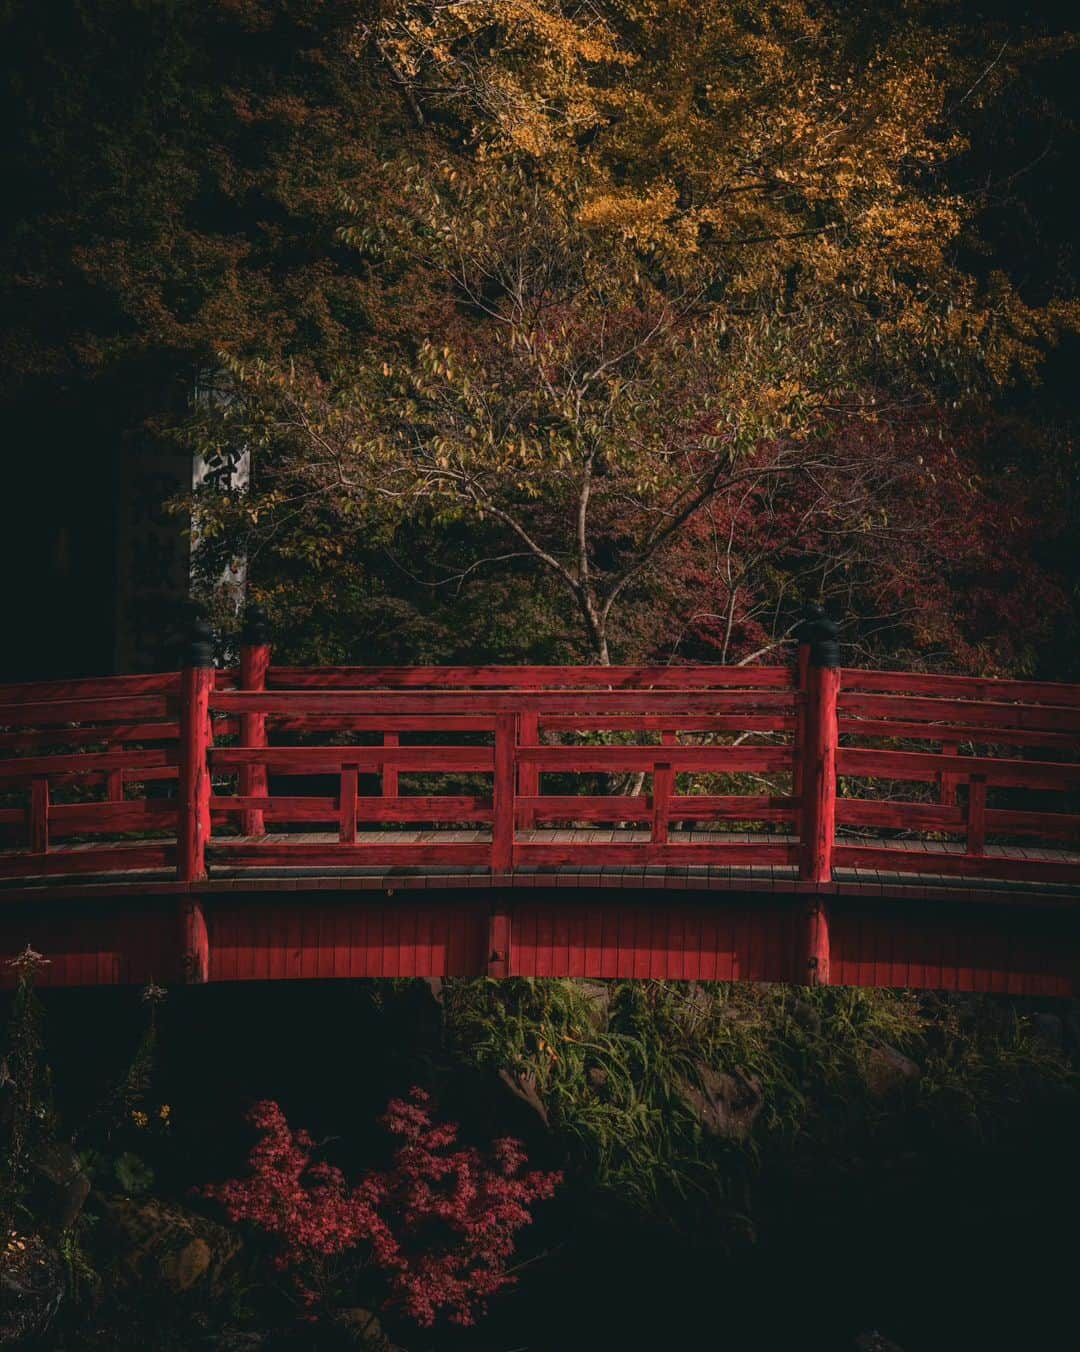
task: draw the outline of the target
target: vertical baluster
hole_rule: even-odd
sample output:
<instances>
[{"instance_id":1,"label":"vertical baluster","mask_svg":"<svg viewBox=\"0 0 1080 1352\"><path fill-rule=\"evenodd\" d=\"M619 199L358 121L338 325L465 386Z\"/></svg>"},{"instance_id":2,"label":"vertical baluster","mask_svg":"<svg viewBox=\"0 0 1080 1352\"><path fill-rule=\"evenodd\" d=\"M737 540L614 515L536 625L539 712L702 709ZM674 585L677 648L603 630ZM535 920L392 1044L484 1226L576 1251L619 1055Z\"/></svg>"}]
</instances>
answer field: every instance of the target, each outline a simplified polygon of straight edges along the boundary
<instances>
[{"instance_id":1,"label":"vertical baluster","mask_svg":"<svg viewBox=\"0 0 1080 1352\"><path fill-rule=\"evenodd\" d=\"M966 827L966 850L969 855L981 857L985 854L987 782L985 774L972 774L969 779Z\"/></svg>"},{"instance_id":2,"label":"vertical baluster","mask_svg":"<svg viewBox=\"0 0 1080 1352\"><path fill-rule=\"evenodd\" d=\"M345 844L355 844L357 839L357 808L359 771L357 764L344 764L341 769L339 808L339 840Z\"/></svg>"},{"instance_id":3,"label":"vertical baluster","mask_svg":"<svg viewBox=\"0 0 1080 1352\"><path fill-rule=\"evenodd\" d=\"M533 764L521 763L518 768L518 793L524 797L534 797L539 795L539 769ZM531 711L525 711L520 714L520 746L535 746L540 744L539 727L539 713ZM536 821L535 808L525 807L518 810L519 824L526 829L533 829Z\"/></svg>"},{"instance_id":4,"label":"vertical baluster","mask_svg":"<svg viewBox=\"0 0 1080 1352\"><path fill-rule=\"evenodd\" d=\"M957 788L962 776L949 771L940 771L938 775L939 793L939 801L940 805L957 806ZM955 740L943 740L940 754L955 757L959 755L959 742Z\"/></svg>"},{"instance_id":5,"label":"vertical baluster","mask_svg":"<svg viewBox=\"0 0 1080 1352\"><path fill-rule=\"evenodd\" d=\"M399 797L399 771L397 766L383 763L381 779L381 793L383 797ZM383 735L383 747L400 747L400 735L396 732L388 732Z\"/></svg>"},{"instance_id":6,"label":"vertical baluster","mask_svg":"<svg viewBox=\"0 0 1080 1352\"><path fill-rule=\"evenodd\" d=\"M662 729L661 734L661 746L672 747L680 745L677 730L673 729ZM688 782L686 792L692 792L693 776L687 776ZM681 822L669 823L672 829L680 830L684 824ZM674 776L670 793L675 794Z\"/></svg>"},{"instance_id":7,"label":"vertical baluster","mask_svg":"<svg viewBox=\"0 0 1080 1352\"><path fill-rule=\"evenodd\" d=\"M496 714L494 761L493 816L491 870L493 874L509 874L514 868L516 750L518 715L511 713Z\"/></svg>"},{"instance_id":8,"label":"vertical baluster","mask_svg":"<svg viewBox=\"0 0 1080 1352\"><path fill-rule=\"evenodd\" d=\"M246 692L259 693L265 691L271 656L271 648L265 613L260 606L252 605L247 610L240 648L239 688ZM241 767L238 776L239 795L260 798L268 797L268 775L266 765L255 764ZM245 713L240 715L239 744L244 747L261 748L267 746L266 715L262 713ZM265 817L262 809L244 809L241 814L241 831L244 836L260 835L265 833Z\"/></svg>"},{"instance_id":9,"label":"vertical baluster","mask_svg":"<svg viewBox=\"0 0 1080 1352\"><path fill-rule=\"evenodd\" d=\"M29 848L33 854L43 854L49 851L49 842L50 789L47 776L35 777L31 782L31 795L29 819Z\"/></svg>"},{"instance_id":10,"label":"vertical baluster","mask_svg":"<svg viewBox=\"0 0 1080 1352\"><path fill-rule=\"evenodd\" d=\"M651 831L651 840L653 844L668 844L670 803L674 777L671 763L659 762L653 766L653 781Z\"/></svg>"}]
</instances>

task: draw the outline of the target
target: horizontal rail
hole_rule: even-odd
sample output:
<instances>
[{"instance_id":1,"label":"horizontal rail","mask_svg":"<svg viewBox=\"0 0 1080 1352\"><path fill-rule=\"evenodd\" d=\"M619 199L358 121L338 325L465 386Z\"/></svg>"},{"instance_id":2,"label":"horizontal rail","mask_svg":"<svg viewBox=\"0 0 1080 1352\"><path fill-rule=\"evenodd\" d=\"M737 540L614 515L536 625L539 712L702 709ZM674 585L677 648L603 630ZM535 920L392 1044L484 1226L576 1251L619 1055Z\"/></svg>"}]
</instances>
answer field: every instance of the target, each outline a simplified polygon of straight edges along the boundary
<instances>
[{"instance_id":1,"label":"horizontal rail","mask_svg":"<svg viewBox=\"0 0 1080 1352\"><path fill-rule=\"evenodd\" d=\"M933 782L941 773L959 774L963 777L982 774L990 784L1037 789L1060 789L1080 785L1080 764L1063 765L1051 762L1018 761L978 757L953 758L931 753L840 748L837 754L838 773L842 776Z\"/></svg>"},{"instance_id":2,"label":"horizontal rail","mask_svg":"<svg viewBox=\"0 0 1080 1352\"><path fill-rule=\"evenodd\" d=\"M127 697L166 692L179 693L180 672L159 674L116 676L0 685L0 705L107 698Z\"/></svg>"},{"instance_id":3,"label":"horizontal rail","mask_svg":"<svg viewBox=\"0 0 1080 1352\"><path fill-rule=\"evenodd\" d=\"M966 831L967 815L963 808L935 804L843 798L837 802L837 820L840 824L871 826L902 830L923 830L958 833ZM1056 839L1080 839L1080 815L1065 813L1043 813L1024 811L989 809L985 813L987 833L997 834L1043 836Z\"/></svg>"},{"instance_id":4,"label":"horizontal rail","mask_svg":"<svg viewBox=\"0 0 1080 1352\"><path fill-rule=\"evenodd\" d=\"M0 704L0 728L35 727L51 724L167 719L176 711L176 696L165 697L157 695L113 695L96 698L43 700Z\"/></svg>"},{"instance_id":5,"label":"horizontal rail","mask_svg":"<svg viewBox=\"0 0 1080 1352\"><path fill-rule=\"evenodd\" d=\"M490 822L493 810L491 801L473 796L416 796L390 798L358 796L356 800L356 820L361 821L421 822L438 821L457 823L466 821ZM336 819L340 811L340 799L336 797L292 797L216 796L211 799L211 811L224 817L252 810L263 812L269 820L290 821L329 822Z\"/></svg>"},{"instance_id":6,"label":"horizontal rail","mask_svg":"<svg viewBox=\"0 0 1080 1352\"><path fill-rule=\"evenodd\" d=\"M133 772L161 767L168 767L177 765L177 753L175 748L158 748L139 751L124 750L21 758L0 762L0 783L59 775L79 777L97 772L117 770L135 777Z\"/></svg>"},{"instance_id":7,"label":"horizontal rail","mask_svg":"<svg viewBox=\"0 0 1080 1352\"><path fill-rule=\"evenodd\" d=\"M210 699L212 709L235 713L342 714L414 714L423 715L532 712L554 714L656 713L662 709L673 714L751 711L756 708L793 709L796 695L791 691L598 691L498 691L468 692L448 690L427 692L365 691L330 691L215 692Z\"/></svg>"},{"instance_id":8,"label":"horizontal rail","mask_svg":"<svg viewBox=\"0 0 1080 1352\"><path fill-rule=\"evenodd\" d=\"M1064 861L1048 861L1009 857L1001 854L979 855L913 847L906 849L837 844L834 853L838 867L853 867L893 873L933 874L1057 884L1080 881L1080 862Z\"/></svg>"},{"instance_id":9,"label":"horizontal rail","mask_svg":"<svg viewBox=\"0 0 1080 1352\"><path fill-rule=\"evenodd\" d=\"M841 693L853 690L940 695L950 699L989 699L995 701L1021 701L1033 703L1080 707L1080 686L1062 683L924 673L912 673L842 668Z\"/></svg>"},{"instance_id":10,"label":"horizontal rail","mask_svg":"<svg viewBox=\"0 0 1080 1352\"><path fill-rule=\"evenodd\" d=\"M532 764L541 772L572 773L625 771L651 771L659 760L680 771L710 771L714 773L773 772L791 769L792 755L789 748L779 747L719 746L612 746L532 747L520 746L517 750L518 764Z\"/></svg>"},{"instance_id":11,"label":"horizontal rail","mask_svg":"<svg viewBox=\"0 0 1080 1352\"><path fill-rule=\"evenodd\" d=\"M431 716L383 714L266 714L267 722L275 731L301 733L330 732L481 732L492 733L495 727L495 714L452 714Z\"/></svg>"},{"instance_id":12,"label":"horizontal rail","mask_svg":"<svg viewBox=\"0 0 1080 1352\"><path fill-rule=\"evenodd\" d=\"M234 770L246 765L263 765L273 772L314 773L339 771L347 764L364 771L376 771L388 764L404 771L430 773L458 772L491 773L494 767L494 753L491 747L408 746L402 747L357 746L333 746L325 747L214 748L208 755L214 771Z\"/></svg>"},{"instance_id":13,"label":"horizontal rail","mask_svg":"<svg viewBox=\"0 0 1080 1352\"><path fill-rule=\"evenodd\" d=\"M414 689L420 687L478 689L548 690L571 687L640 689L735 688L763 687L793 689L795 677L791 667L727 667L701 664L680 666L540 666L378 667L372 666L307 668L270 666L266 682L271 689Z\"/></svg>"},{"instance_id":14,"label":"horizontal rail","mask_svg":"<svg viewBox=\"0 0 1080 1352\"><path fill-rule=\"evenodd\" d=\"M797 726L795 716L785 714L724 714L718 715L658 714L610 714L606 716L590 715L538 715L539 728L553 732L581 732L600 731L623 732L658 732L669 731L682 734L723 733L760 733L793 732Z\"/></svg>"},{"instance_id":15,"label":"horizontal rail","mask_svg":"<svg viewBox=\"0 0 1080 1352\"><path fill-rule=\"evenodd\" d=\"M223 839L214 842L211 848L216 859L239 866L276 867L387 867L462 866L487 867L492 847L489 842L461 843L397 843L373 845L287 843L288 836L274 835L256 843Z\"/></svg>"},{"instance_id":16,"label":"horizontal rail","mask_svg":"<svg viewBox=\"0 0 1080 1352\"><path fill-rule=\"evenodd\" d=\"M717 841L697 844L658 844L650 842L607 843L590 843L587 848L571 844L521 843L517 848L517 858L522 867L543 864L562 867L577 864L583 866L611 866L738 867L756 864L777 865L797 864L798 848L792 844L723 843L723 837L718 835Z\"/></svg>"},{"instance_id":17,"label":"horizontal rail","mask_svg":"<svg viewBox=\"0 0 1080 1352\"><path fill-rule=\"evenodd\" d=\"M75 846L43 853L0 854L0 877L16 879L51 876L94 875L169 868L176 863L176 845L155 843L144 845L109 845Z\"/></svg>"},{"instance_id":18,"label":"horizontal rail","mask_svg":"<svg viewBox=\"0 0 1080 1352\"><path fill-rule=\"evenodd\" d=\"M961 715L965 723L1003 729L1020 729L1036 731L1080 731L1080 708L1051 706L1025 706L996 702L974 700L960 704L950 699L913 696L898 696L841 692L837 703L840 715L857 715L870 719L876 717L949 722Z\"/></svg>"},{"instance_id":19,"label":"horizontal rail","mask_svg":"<svg viewBox=\"0 0 1080 1352\"><path fill-rule=\"evenodd\" d=\"M995 726L952 723L904 721L888 718L858 718L841 716L837 722L840 736L856 737L868 740L916 740L955 744L994 745L1022 747L1032 746L1076 752L1078 743L1077 734L1052 730L1022 730Z\"/></svg>"},{"instance_id":20,"label":"horizontal rail","mask_svg":"<svg viewBox=\"0 0 1080 1352\"><path fill-rule=\"evenodd\" d=\"M15 751L39 748L45 746L85 746L100 743L129 743L151 741L176 741L180 726L175 722L151 722L104 725L85 727L62 727L41 730L0 733L0 749ZM236 732L234 720L221 720L232 725L230 732Z\"/></svg>"},{"instance_id":21,"label":"horizontal rail","mask_svg":"<svg viewBox=\"0 0 1080 1352\"><path fill-rule=\"evenodd\" d=\"M517 797L516 804L520 812L533 814L537 821L570 819L602 822L651 820L654 804L653 795L615 796L538 795ZM740 795L672 795L669 800L670 817L674 820L788 821L792 819L798 809L798 800L792 797Z\"/></svg>"}]
</instances>

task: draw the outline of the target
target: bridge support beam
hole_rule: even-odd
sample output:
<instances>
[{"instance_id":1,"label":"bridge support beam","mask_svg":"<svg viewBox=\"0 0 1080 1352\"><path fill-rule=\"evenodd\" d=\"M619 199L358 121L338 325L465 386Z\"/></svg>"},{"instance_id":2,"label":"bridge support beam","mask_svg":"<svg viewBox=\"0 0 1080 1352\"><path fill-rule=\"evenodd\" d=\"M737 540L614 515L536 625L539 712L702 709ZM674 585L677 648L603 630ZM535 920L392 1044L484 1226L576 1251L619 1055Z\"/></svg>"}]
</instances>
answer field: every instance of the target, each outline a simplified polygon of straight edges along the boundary
<instances>
[{"instance_id":1,"label":"bridge support beam","mask_svg":"<svg viewBox=\"0 0 1080 1352\"><path fill-rule=\"evenodd\" d=\"M488 923L487 966L487 975L492 978L504 978L510 976L511 952L511 918L509 908L505 903L497 903L491 912Z\"/></svg>"},{"instance_id":2,"label":"bridge support beam","mask_svg":"<svg viewBox=\"0 0 1080 1352\"><path fill-rule=\"evenodd\" d=\"M831 948L830 941L830 915L827 898L819 896L808 898L802 914L800 933L801 942L797 960L796 983L811 986L825 986L831 984L830 963Z\"/></svg>"},{"instance_id":3,"label":"bridge support beam","mask_svg":"<svg viewBox=\"0 0 1080 1352\"><path fill-rule=\"evenodd\" d=\"M179 943L180 955L178 977L181 984L205 984L209 978L209 936L201 900L194 898L184 898L179 907Z\"/></svg>"}]
</instances>

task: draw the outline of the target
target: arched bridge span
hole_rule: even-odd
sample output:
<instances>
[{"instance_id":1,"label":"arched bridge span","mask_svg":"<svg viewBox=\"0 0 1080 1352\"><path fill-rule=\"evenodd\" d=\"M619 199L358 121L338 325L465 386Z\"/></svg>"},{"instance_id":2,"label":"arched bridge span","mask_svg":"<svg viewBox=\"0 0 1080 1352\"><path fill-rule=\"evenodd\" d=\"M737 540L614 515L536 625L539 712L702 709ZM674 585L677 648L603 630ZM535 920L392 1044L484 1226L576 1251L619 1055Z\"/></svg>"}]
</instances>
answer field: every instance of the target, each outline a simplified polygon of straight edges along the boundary
<instances>
[{"instance_id":1,"label":"arched bridge span","mask_svg":"<svg viewBox=\"0 0 1080 1352\"><path fill-rule=\"evenodd\" d=\"M53 984L466 974L769 980L1072 994L1078 983L1077 907L1080 902L1080 686L840 667L831 624L821 619L806 625L792 666L298 668L273 664L264 633L249 627L236 668L214 668L206 641L195 642L184 669L173 673L0 687L0 950L12 956L28 942L50 960L42 979Z\"/></svg>"}]
</instances>

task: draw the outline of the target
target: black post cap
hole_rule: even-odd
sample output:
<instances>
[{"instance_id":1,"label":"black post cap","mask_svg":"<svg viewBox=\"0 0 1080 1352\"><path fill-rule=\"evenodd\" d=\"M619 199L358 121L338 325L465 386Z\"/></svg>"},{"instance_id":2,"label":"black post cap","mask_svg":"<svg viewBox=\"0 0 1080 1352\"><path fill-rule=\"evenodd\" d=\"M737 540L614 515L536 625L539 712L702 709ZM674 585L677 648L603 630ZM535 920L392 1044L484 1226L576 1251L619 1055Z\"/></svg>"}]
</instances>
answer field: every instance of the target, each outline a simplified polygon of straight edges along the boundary
<instances>
[{"instance_id":1,"label":"black post cap","mask_svg":"<svg viewBox=\"0 0 1080 1352\"><path fill-rule=\"evenodd\" d=\"M183 666L190 668L207 668L214 666L213 643L213 633L208 620L203 616L197 616L190 622L187 645L185 649Z\"/></svg>"},{"instance_id":2,"label":"black post cap","mask_svg":"<svg viewBox=\"0 0 1080 1352\"><path fill-rule=\"evenodd\" d=\"M240 638L241 644L255 646L267 645L270 641L270 629L267 615L263 607L256 603L252 603L246 607L244 622L241 631Z\"/></svg>"},{"instance_id":3,"label":"black post cap","mask_svg":"<svg viewBox=\"0 0 1080 1352\"><path fill-rule=\"evenodd\" d=\"M807 604L803 610L803 618L795 630L795 636L800 643L810 644L810 665L821 668L835 668L840 666L840 656L838 640L839 626L829 618L823 608L815 604Z\"/></svg>"}]
</instances>

